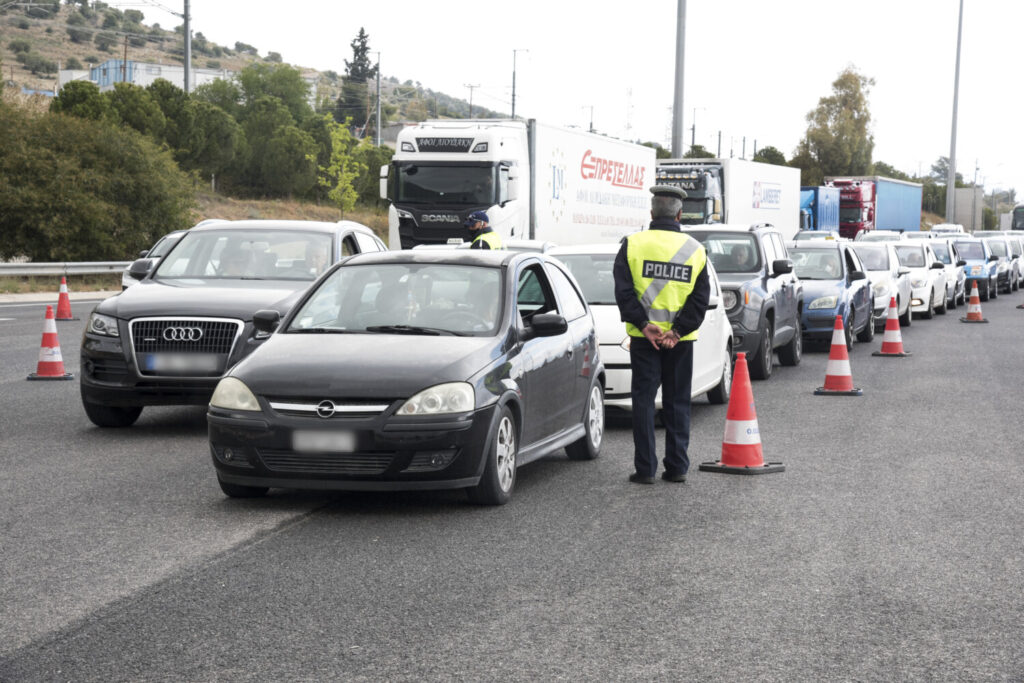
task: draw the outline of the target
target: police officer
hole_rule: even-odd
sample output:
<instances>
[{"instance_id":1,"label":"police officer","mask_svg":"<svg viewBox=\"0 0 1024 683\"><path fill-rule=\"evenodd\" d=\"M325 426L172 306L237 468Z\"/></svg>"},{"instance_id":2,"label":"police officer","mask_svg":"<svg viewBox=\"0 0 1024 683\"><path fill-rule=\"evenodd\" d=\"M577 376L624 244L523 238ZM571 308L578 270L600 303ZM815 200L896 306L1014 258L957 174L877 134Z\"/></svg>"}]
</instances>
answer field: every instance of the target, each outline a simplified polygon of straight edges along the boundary
<instances>
[{"instance_id":1,"label":"police officer","mask_svg":"<svg viewBox=\"0 0 1024 683\"><path fill-rule=\"evenodd\" d=\"M634 472L628 479L637 484L653 484L658 465L655 442L655 400L659 385L662 390L662 419L666 433L663 480L684 483L689 466L690 403L694 341L707 309L710 289L706 266L706 253L699 241L680 231L685 191L671 186L650 187L652 193L650 230L630 234L623 240L613 267L616 301L630 337L631 389L633 408Z\"/></svg>"},{"instance_id":2,"label":"police officer","mask_svg":"<svg viewBox=\"0 0 1024 683\"><path fill-rule=\"evenodd\" d=\"M470 249L505 249L500 236L488 225L488 215L483 211L474 211L468 217L464 224L471 232L475 232L476 234L472 241Z\"/></svg>"}]
</instances>

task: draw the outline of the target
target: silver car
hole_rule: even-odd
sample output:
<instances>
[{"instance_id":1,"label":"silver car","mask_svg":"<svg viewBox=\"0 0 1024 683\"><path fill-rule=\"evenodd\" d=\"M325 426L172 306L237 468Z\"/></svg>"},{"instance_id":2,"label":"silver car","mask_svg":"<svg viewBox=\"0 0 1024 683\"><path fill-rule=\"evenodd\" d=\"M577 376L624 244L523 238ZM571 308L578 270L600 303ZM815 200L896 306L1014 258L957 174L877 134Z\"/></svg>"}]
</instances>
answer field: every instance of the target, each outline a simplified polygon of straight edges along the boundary
<instances>
[{"instance_id":1,"label":"silver car","mask_svg":"<svg viewBox=\"0 0 1024 683\"><path fill-rule=\"evenodd\" d=\"M910 279L910 269L900 264L893 242L880 241L872 243L854 243L853 248L862 262L871 284L873 301L873 321L878 330L884 329L891 299L895 298L901 327L909 327L912 322L911 304L912 290Z\"/></svg>"},{"instance_id":2,"label":"silver car","mask_svg":"<svg viewBox=\"0 0 1024 683\"><path fill-rule=\"evenodd\" d=\"M936 236L932 244L932 249L937 260L943 263L946 280L946 295L948 307L955 308L959 304L963 304L966 299L966 276L965 271L966 261L960 258L951 240L942 236Z\"/></svg>"}]
</instances>

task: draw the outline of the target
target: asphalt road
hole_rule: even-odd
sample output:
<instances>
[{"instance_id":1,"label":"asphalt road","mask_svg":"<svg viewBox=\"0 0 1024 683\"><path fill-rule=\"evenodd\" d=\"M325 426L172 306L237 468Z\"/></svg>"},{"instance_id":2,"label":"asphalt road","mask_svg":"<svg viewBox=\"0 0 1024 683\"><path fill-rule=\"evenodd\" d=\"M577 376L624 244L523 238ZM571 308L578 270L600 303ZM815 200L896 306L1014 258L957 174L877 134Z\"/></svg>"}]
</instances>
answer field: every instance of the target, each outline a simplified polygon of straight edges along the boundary
<instances>
[{"instance_id":1,"label":"asphalt road","mask_svg":"<svg viewBox=\"0 0 1024 683\"><path fill-rule=\"evenodd\" d=\"M469 506L459 492L355 495L275 491L265 500L233 501L220 494L209 459L202 408L149 408L131 430L94 429L80 408L77 382L26 382L39 354L43 305L0 306L0 681L429 680L1024 680L1024 476L1021 429L1023 294L983 303L987 325L961 324L964 307L902 330L909 359L873 358L882 341L855 345L850 366L864 397L818 397L829 349L808 349L802 364L752 385L766 460L785 462L784 473L750 477L692 471L687 484L628 484L632 457L629 424L610 423L601 459L574 463L559 453L521 469L513 501L497 509ZM727 409L701 400L694 407L691 457L696 462L718 459ZM66 369L77 374L82 321L57 323ZM75 302L72 310L84 320L91 305Z\"/></svg>"}]
</instances>

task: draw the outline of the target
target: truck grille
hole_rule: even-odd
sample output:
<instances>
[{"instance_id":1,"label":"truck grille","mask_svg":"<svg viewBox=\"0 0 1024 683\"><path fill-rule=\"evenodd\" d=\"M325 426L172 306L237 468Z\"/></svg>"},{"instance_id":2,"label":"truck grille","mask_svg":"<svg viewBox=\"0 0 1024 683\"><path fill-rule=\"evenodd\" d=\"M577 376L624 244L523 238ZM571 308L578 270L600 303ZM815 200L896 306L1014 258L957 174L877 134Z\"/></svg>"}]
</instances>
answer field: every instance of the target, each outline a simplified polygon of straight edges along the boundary
<instances>
[{"instance_id":1,"label":"truck grille","mask_svg":"<svg viewBox=\"0 0 1024 683\"><path fill-rule=\"evenodd\" d=\"M392 452L358 453L300 453L284 450L258 449L257 453L267 469L275 472L321 474L374 475L383 473L390 465L396 454Z\"/></svg>"},{"instance_id":2,"label":"truck grille","mask_svg":"<svg viewBox=\"0 0 1024 683\"><path fill-rule=\"evenodd\" d=\"M198 353L229 354L242 328L242 322L238 320L201 318L141 318L132 321L130 327L133 347L136 353Z\"/></svg>"}]
</instances>

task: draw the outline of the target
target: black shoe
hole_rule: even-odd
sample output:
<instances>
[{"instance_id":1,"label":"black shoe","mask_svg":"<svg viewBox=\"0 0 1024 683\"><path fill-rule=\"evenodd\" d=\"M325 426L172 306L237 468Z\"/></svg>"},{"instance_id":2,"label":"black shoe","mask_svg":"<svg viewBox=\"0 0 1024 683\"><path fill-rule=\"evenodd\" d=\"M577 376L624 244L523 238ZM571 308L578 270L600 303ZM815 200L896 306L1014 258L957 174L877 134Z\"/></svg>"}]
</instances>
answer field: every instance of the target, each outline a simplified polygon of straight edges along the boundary
<instances>
[{"instance_id":1,"label":"black shoe","mask_svg":"<svg viewBox=\"0 0 1024 683\"><path fill-rule=\"evenodd\" d=\"M686 480L686 475L682 473L676 472L664 471L661 476L662 479L669 482L678 483L684 483Z\"/></svg>"},{"instance_id":2,"label":"black shoe","mask_svg":"<svg viewBox=\"0 0 1024 683\"><path fill-rule=\"evenodd\" d=\"M654 477L649 476L645 476L638 473L634 473L629 476L629 481L637 484L652 485L655 481Z\"/></svg>"}]
</instances>

